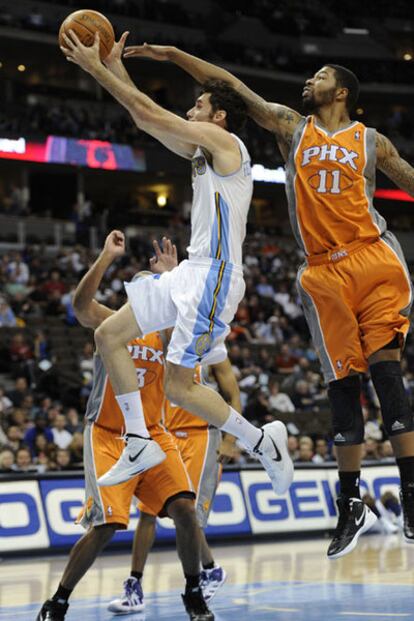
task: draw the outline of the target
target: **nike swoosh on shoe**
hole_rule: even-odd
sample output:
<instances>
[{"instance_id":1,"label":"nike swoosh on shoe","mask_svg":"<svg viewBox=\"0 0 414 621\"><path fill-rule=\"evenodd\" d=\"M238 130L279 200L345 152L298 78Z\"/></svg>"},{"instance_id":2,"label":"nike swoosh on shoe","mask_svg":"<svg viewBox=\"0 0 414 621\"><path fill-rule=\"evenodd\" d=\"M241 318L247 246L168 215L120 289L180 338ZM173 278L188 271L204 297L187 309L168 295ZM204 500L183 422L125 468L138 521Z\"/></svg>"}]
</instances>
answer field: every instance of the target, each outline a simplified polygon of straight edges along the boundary
<instances>
[{"instance_id":1,"label":"nike swoosh on shoe","mask_svg":"<svg viewBox=\"0 0 414 621\"><path fill-rule=\"evenodd\" d=\"M144 446L134 457L130 456L129 457L129 461L132 463L136 461L136 460L139 456L146 448L146 446Z\"/></svg>"},{"instance_id":2,"label":"nike swoosh on shoe","mask_svg":"<svg viewBox=\"0 0 414 621\"><path fill-rule=\"evenodd\" d=\"M270 439L275 449L276 457L277 458L272 458L274 461L279 462L283 459L282 458L281 454L276 445L273 439L273 438L270 437Z\"/></svg>"}]
</instances>

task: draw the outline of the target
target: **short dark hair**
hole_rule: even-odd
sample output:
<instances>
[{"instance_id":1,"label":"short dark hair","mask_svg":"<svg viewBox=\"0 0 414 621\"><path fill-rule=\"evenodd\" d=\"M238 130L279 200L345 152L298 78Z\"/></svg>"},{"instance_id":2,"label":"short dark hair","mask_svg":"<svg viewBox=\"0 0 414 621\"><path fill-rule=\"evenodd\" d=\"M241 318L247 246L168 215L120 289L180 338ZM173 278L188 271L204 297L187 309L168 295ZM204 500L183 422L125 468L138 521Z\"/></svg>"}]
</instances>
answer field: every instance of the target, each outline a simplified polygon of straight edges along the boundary
<instances>
[{"instance_id":1,"label":"short dark hair","mask_svg":"<svg viewBox=\"0 0 414 621\"><path fill-rule=\"evenodd\" d=\"M202 84L201 90L201 94L210 93L210 101L214 113L223 109L226 113L226 125L228 130L233 133L239 133L243 128L247 119L247 105L235 89L226 82L221 80L208 80Z\"/></svg>"},{"instance_id":2,"label":"short dark hair","mask_svg":"<svg viewBox=\"0 0 414 621\"><path fill-rule=\"evenodd\" d=\"M352 112L358 100L360 91L360 84L358 79L352 71L340 65L332 64L327 64L328 67L334 69L336 79L338 86L348 89L348 96L346 102L346 106L349 113Z\"/></svg>"}]
</instances>

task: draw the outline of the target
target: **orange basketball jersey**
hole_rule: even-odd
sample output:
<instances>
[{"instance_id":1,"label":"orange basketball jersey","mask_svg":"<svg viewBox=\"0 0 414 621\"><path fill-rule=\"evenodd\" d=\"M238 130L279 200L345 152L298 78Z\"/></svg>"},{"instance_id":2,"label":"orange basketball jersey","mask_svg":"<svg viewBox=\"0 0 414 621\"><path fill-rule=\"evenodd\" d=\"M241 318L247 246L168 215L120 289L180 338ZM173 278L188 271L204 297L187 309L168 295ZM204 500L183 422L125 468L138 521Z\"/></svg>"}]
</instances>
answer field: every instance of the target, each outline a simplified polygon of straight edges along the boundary
<instances>
[{"instance_id":1,"label":"orange basketball jersey","mask_svg":"<svg viewBox=\"0 0 414 621\"><path fill-rule=\"evenodd\" d=\"M208 427L208 423L204 420L194 415L188 411L178 406L172 404L167 400L165 401L164 420L165 426L169 432L173 433L182 429L195 428L202 429ZM202 379L201 364L195 368L194 381L201 383Z\"/></svg>"},{"instance_id":2,"label":"orange basketball jersey","mask_svg":"<svg viewBox=\"0 0 414 621\"><path fill-rule=\"evenodd\" d=\"M131 341L128 346L129 351L135 365L146 424L149 429L153 429L157 427L162 427L161 423L164 398L163 385L164 367L163 344L159 333L152 333L142 338ZM98 353L94 356L94 378L92 391L88 400L85 417L88 421L93 422L121 434L124 427L124 419L116 399L102 360Z\"/></svg>"},{"instance_id":3,"label":"orange basketball jersey","mask_svg":"<svg viewBox=\"0 0 414 621\"><path fill-rule=\"evenodd\" d=\"M352 242L378 238L386 229L386 222L373 207L373 197L375 186L376 148L376 132L357 121L342 129L335 132L329 132L319 125L314 116L309 116L300 123L294 135L292 146L286 168L286 187L291 223L297 241L307 255L314 255L337 250L345 247Z\"/></svg>"}]
</instances>

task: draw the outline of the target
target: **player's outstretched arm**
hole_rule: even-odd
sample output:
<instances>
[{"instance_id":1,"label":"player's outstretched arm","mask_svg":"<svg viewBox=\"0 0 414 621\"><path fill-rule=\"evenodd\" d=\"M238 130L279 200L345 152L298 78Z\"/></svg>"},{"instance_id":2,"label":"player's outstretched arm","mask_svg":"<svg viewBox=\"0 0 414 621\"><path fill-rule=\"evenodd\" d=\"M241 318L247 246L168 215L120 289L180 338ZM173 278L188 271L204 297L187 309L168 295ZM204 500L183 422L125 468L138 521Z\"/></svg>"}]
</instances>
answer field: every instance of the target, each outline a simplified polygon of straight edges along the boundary
<instances>
[{"instance_id":1,"label":"player's outstretched arm","mask_svg":"<svg viewBox=\"0 0 414 621\"><path fill-rule=\"evenodd\" d=\"M414 197L414 168L405 160L401 158L396 148L387 137L377 132L376 139L377 167L395 183L398 187Z\"/></svg>"},{"instance_id":2,"label":"player's outstretched arm","mask_svg":"<svg viewBox=\"0 0 414 621\"><path fill-rule=\"evenodd\" d=\"M139 128L155 137L172 150L187 158L191 159L198 145L206 148L214 156L219 154L225 158L236 154L239 160L239 149L231 135L212 123L191 123L164 109L135 87L126 83L115 75L102 64L99 57L99 36L95 35L95 44L88 48L81 43L74 32L70 31L70 37L64 34L65 47L61 48L68 60L77 64L90 74L128 110ZM221 175L228 172L220 171Z\"/></svg>"},{"instance_id":3,"label":"player's outstretched arm","mask_svg":"<svg viewBox=\"0 0 414 621\"><path fill-rule=\"evenodd\" d=\"M283 105L269 102L246 86L242 81L225 69L189 54L173 46L151 45L146 43L140 46L129 46L125 48L124 58L145 57L160 61L170 61L177 65L192 76L198 83L203 83L209 80L222 80L227 82L242 96L248 107L249 114L254 121L261 126L276 134L279 142L286 143L286 146L290 146L291 138L296 127L302 117L299 113Z\"/></svg>"},{"instance_id":4,"label":"player's outstretched arm","mask_svg":"<svg viewBox=\"0 0 414 621\"><path fill-rule=\"evenodd\" d=\"M114 229L107 237L103 249L98 258L82 279L76 288L73 303L75 314L78 320L83 326L95 329L109 316L115 312L111 309L97 302L94 297L101 283L103 277L107 269L114 261L125 253L125 239L124 234L120 231Z\"/></svg>"}]
</instances>

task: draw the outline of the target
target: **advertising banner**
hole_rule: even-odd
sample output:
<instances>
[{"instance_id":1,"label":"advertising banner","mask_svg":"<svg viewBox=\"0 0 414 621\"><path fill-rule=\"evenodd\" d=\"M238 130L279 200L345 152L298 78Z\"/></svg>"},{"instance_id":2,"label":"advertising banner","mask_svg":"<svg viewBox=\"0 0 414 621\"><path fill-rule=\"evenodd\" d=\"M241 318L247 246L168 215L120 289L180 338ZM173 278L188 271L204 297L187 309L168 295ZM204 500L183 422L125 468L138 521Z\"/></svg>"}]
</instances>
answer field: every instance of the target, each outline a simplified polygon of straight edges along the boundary
<instances>
[{"instance_id":1,"label":"advertising banner","mask_svg":"<svg viewBox=\"0 0 414 621\"><path fill-rule=\"evenodd\" d=\"M288 492L282 496L275 496L265 471L259 469L232 471L225 471L213 504L206 533L210 537L226 539L233 537L248 537L273 534L277 536L290 533L306 533L334 529L336 521L337 469L329 466L325 468L296 468L293 482ZM27 481L0 481L0 552L42 549L62 549L70 547L85 531L74 523L84 503L84 478L74 476L73 478L36 479ZM363 468L361 484L361 494L368 492L377 499L386 491L393 491L398 498L399 477L397 467L392 464ZM128 530L118 532L112 543L131 543L139 516L136 503L132 503ZM174 525L169 518L157 520L157 541L175 541Z\"/></svg>"}]
</instances>

